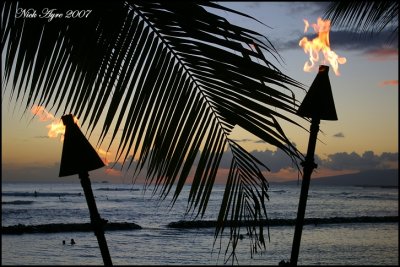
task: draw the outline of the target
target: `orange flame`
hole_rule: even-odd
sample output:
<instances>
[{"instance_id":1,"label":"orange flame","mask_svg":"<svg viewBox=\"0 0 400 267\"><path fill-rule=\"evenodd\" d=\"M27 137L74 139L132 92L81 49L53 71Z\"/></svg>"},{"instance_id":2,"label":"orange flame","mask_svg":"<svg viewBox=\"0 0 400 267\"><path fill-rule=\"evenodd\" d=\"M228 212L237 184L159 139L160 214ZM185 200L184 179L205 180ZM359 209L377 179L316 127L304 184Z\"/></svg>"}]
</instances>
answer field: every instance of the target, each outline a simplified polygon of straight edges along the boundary
<instances>
[{"instance_id":1,"label":"orange flame","mask_svg":"<svg viewBox=\"0 0 400 267\"><path fill-rule=\"evenodd\" d=\"M339 64L345 64L347 60L345 57L339 57L335 52L330 49L329 35L330 27L330 20L323 20L320 18L318 18L317 24L311 24L318 36L311 41L307 37L303 37L299 42L299 46L303 48L304 52L309 55L309 63L307 60L304 65L304 71L309 72L315 68L316 69L318 68L317 63L326 64L327 60L329 62L336 75L339 76ZM305 27L304 32L307 32L310 24L306 19L304 19ZM322 52L325 58L320 63L319 53Z\"/></svg>"},{"instance_id":2,"label":"orange flame","mask_svg":"<svg viewBox=\"0 0 400 267\"><path fill-rule=\"evenodd\" d=\"M55 120L50 124L45 127L49 129L48 134L48 136L51 138L57 138L58 134L61 134L60 141L63 141L64 139L65 127L61 119L58 120Z\"/></svg>"},{"instance_id":3,"label":"orange flame","mask_svg":"<svg viewBox=\"0 0 400 267\"><path fill-rule=\"evenodd\" d=\"M53 138L57 138L60 133L60 141L62 142L64 139L65 127L61 119L57 119L49 112L42 106L40 106L34 105L31 110L32 113L39 118L39 121L43 122L47 121L51 121L51 124L47 125L46 128L48 128L48 137ZM74 115L74 121L77 125L79 121Z\"/></svg>"},{"instance_id":4,"label":"orange flame","mask_svg":"<svg viewBox=\"0 0 400 267\"><path fill-rule=\"evenodd\" d=\"M41 122L51 121L52 122L45 127L49 129L48 132L48 137L53 138L57 138L59 134L60 136L60 140L62 143L64 139L65 127L61 119L57 119L49 112L42 106L40 106L34 105L31 110L31 113L35 115ZM107 160L107 156L113 154L109 151L104 151L104 150L100 148L96 151L102 156L103 156L103 161L107 166L109 165L109 161ZM73 117L75 123L79 126L79 121L77 117Z\"/></svg>"}]
</instances>

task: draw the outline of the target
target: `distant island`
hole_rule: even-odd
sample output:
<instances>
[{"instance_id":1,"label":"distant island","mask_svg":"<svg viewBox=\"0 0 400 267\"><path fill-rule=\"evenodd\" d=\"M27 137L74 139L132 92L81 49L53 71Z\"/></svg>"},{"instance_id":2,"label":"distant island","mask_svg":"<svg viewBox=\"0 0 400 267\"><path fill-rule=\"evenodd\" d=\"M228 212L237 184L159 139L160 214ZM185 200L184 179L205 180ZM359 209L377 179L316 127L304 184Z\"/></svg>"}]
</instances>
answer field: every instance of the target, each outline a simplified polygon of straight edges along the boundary
<instances>
[{"instance_id":1,"label":"distant island","mask_svg":"<svg viewBox=\"0 0 400 267\"><path fill-rule=\"evenodd\" d=\"M388 169L384 170L376 170L362 171L358 173L349 174L316 178L311 177L311 185L343 186L352 186L375 187L398 187L398 182L399 178L398 173L398 169ZM293 181L283 182L276 182L282 184L296 184L297 180Z\"/></svg>"}]
</instances>

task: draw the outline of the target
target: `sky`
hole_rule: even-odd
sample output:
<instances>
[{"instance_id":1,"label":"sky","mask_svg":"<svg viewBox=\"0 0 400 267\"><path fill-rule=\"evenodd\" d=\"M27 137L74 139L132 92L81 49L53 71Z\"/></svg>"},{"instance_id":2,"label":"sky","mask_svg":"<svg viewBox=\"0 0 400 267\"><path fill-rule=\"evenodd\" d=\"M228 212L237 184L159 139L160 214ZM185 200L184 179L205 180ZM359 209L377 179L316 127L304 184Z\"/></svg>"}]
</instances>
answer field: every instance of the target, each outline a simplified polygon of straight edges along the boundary
<instances>
[{"instance_id":1,"label":"sky","mask_svg":"<svg viewBox=\"0 0 400 267\"><path fill-rule=\"evenodd\" d=\"M398 45L397 40L390 44L386 42L385 32L372 38L356 38L354 33L332 27L330 35L331 49L348 61L344 64L339 66L340 76L336 76L330 68L329 76L338 119L337 121L321 121L316 150L315 161L319 165L312 177L320 177L358 172L368 170L398 168ZM316 37L310 29L305 35L303 18L315 24L318 18L324 14L327 2L221 2L222 5L252 16L263 23L226 12L218 13L233 23L260 33L267 37L277 49L285 62L277 62L267 56L282 72L309 87L316 76L316 72L304 72L302 67L309 58L298 44L303 36ZM58 178L62 146L61 140L48 138L46 125L50 122L42 122L35 118L21 106L10 103L2 92L2 181L48 181L67 182L78 181L77 177L73 176ZM298 173L284 153L236 127L231 136L272 170L266 174L268 181L285 181L298 179ZM110 169L113 159L112 149L105 159L109 166L91 172L91 180L130 183L132 179L129 173L121 172L118 168ZM306 154L309 132L282 123L282 127L289 138L302 153ZM228 152L222 159L220 170L220 182L225 178L230 164ZM89 139L92 145L96 144L99 133L95 132ZM298 92L296 96L300 101L304 98L305 92ZM302 127L309 128L306 122L301 121ZM100 156L104 157L102 150L98 150Z\"/></svg>"}]
</instances>

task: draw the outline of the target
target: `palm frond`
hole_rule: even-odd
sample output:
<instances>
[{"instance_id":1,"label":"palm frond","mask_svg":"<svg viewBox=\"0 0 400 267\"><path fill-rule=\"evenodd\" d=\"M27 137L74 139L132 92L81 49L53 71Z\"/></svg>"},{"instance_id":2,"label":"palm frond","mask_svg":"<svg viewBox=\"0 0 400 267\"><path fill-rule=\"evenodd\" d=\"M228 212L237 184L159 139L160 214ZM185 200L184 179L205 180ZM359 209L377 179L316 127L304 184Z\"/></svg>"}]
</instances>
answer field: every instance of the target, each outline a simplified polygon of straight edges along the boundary
<instances>
[{"instance_id":1,"label":"palm frond","mask_svg":"<svg viewBox=\"0 0 400 267\"><path fill-rule=\"evenodd\" d=\"M267 198L268 183L261 170L267 167L231 139L230 134L234 127L239 126L263 140L283 150L296 163L303 157L284 134L277 119L302 127L289 117L296 112L298 105L291 88L303 88L302 84L285 75L264 56L265 52L279 61L279 55L269 41L258 33L232 24L222 17L207 11L209 7L235 12L219 5L207 2L145 1L130 1L96 2L96 5L50 1L6 1L2 4L1 47L5 63L1 70L5 88L10 87L11 98L21 103L26 100L26 111L34 104L43 105L58 113L72 113L78 116L89 137L100 125L101 132L97 145L102 144L110 136L109 148L117 141L116 159L135 167L136 176L147 166L146 180L148 184L155 184L155 190L165 197L174 189L173 202L177 199L184 185L188 181L190 170L195 167L188 203L189 210L194 209L202 216L205 211L224 151L228 145L233 157L219 217L216 237L222 233L227 220L237 221L246 220L260 223L259 232L249 228L255 247L265 247L261 221L267 215L264 202ZM63 13L70 9L91 11L87 18L75 19L58 18L52 20L15 17L16 12L29 8L40 10L47 8ZM233 254L238 240L234 234L239 228L233 224L231 231ZM196 162L198 153L201 158Z\"/></svg>"},{"instance_id":2,"label":"palm frond","mask_svg":"<svg viewBox=\"0 0 400 267\"><path fill-rule=\"evenodd\" d=\"M336 2L332 2L325 13L324 17L331 19L331 24L334 24L339 27L344 26L357 33L361 33L363 35L378 33L385 29L393 27L391 38L394 38L398 33L398 1L338 1Z\"/></svg>"}]
</instances>

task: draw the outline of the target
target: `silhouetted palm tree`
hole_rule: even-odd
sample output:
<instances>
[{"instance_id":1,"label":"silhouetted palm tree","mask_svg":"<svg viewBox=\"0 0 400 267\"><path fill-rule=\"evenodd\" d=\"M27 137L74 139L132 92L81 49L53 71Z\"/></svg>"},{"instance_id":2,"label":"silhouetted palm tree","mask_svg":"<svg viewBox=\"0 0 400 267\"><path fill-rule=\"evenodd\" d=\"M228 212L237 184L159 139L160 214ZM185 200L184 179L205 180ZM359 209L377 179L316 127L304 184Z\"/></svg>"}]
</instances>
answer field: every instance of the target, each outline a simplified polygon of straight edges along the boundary
<instances>
[{"instance_id":1,"label":"silhouetted palm tree","mask_svg":"<svg viewBox=\"0 0 400 267\"><path fill-rule=\"evenodd\" d=\"M333 2L329 5L325 14L325 18L330 19L332 24L336 25L337 27L344 26L346 29L351 30L362 35L372 34L376 34L386 29L392 28L392 32L389 41L393 41L394 38L398 37L398 9L399 5L397 1L336 1L338 2Z\"/></svg>"},{"instance_id":2,"label":"silhouetted palm tree","mask_svg":"<svg viewBox=\"0 0 400 267\"><path fill-rule=\"evenodd\" d=\"M58 114L74 113L90 135L97 125L102 127L97 145L101 145L107 135L111 137L110 145L119 138L116 160L121 160L129 166L135 163L135 176L147 165L146 182L155 184L155 190L163 197L173 191L173 202L179 196L192 168L195 167L188 200L188 210L204 215L222 155L228 146L233 156L214 237L220 237L225 228L224 222L231 220L230 243L233 256L239 239L238 221L256 221L256 226L247 226L254 250L265 246L262 221L268 217L265 202L268 198L268 182L262 171L268 163L260 162L229 135L234 127L239 126L268 143L286 152L296 165L303 157L287 138L278 121L278 119L302 127L290 118L296 112L298 105L291 88L303 88L302 84L285 75L265 57L265 53L279 62L280 56L268 39L256 32L230 23L224 18L209 11L215 9L247 16L211 2L173 1L102 1L91 4L79 1L6 1L1 4L1 37L3 93L10 88L10 101L26 102L25 110L29 110L33 104L42 105ZM43 18L42 12L52 10L63 17Z\"/></svg>"}]
</instances>

